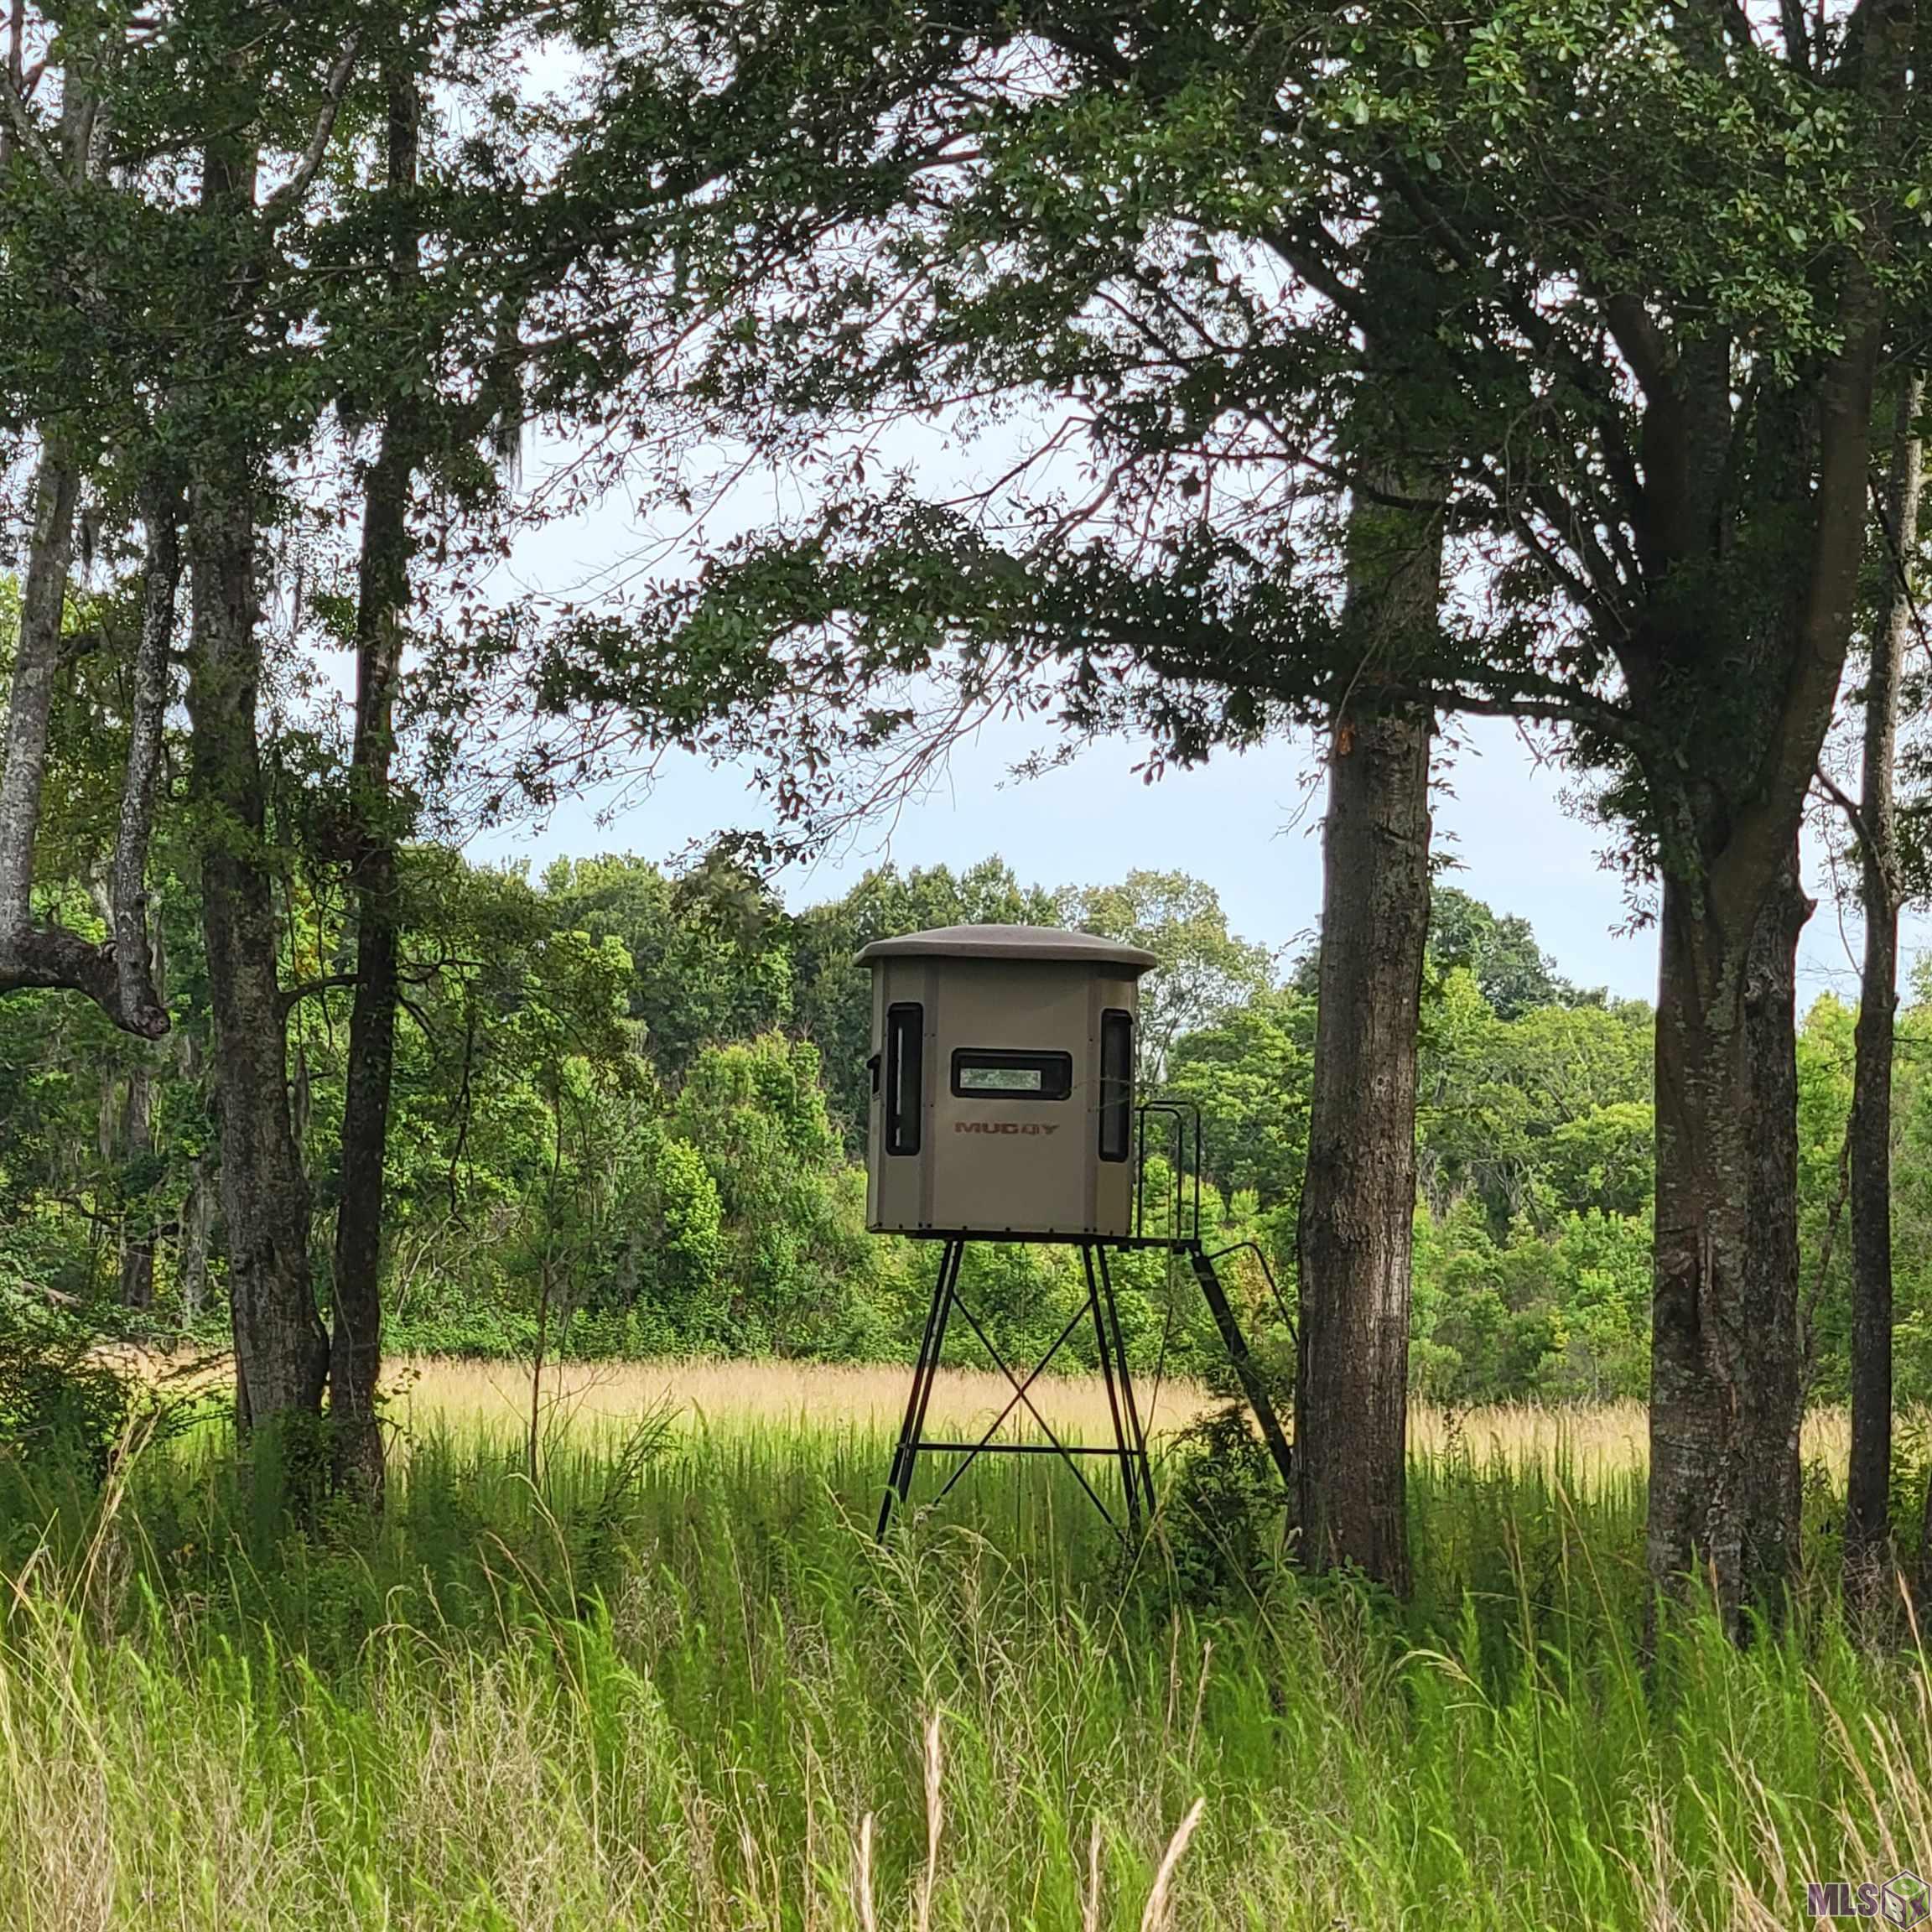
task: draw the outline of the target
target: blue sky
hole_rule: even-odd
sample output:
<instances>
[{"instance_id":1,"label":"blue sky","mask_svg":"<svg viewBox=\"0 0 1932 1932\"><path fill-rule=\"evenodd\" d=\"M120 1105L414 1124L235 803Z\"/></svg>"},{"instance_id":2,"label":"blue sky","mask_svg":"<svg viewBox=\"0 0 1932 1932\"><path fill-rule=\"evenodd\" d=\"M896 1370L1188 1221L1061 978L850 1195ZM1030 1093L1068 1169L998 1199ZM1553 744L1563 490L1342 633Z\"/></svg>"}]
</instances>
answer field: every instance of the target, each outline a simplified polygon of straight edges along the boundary
<instances>
[{"instance_id":1,"label":"blue sky","mask_svg":"<svg viewBox=\"0 0 1932 1932\"><path fill-rule=\"evenodd\" d=\"M1045 776L1015 780L1010 768L1035 742L1023 731L992 729L954 754L944 782L809 868L793 868L776 882L794 906L837 895L869 865L887 858L904 865L965 865L996 851L1026 880L1049 885L1104 882L1136 867L1187 870L1216 886L1237 932L1272 947L1296 949L1313 931L1320 904L1319 787L1311 787L1311 746L1285 743L1145 784L1135 771L1136 748L1124 741L1099 745ZM1502 911L1523 913L1569 977L1628 996L1650 998L1655 977L1654 934L1631 931L1623 880L1601 862L1599 832L1566 809L1557 775L1540 768L1509 725L1483 719L1464 730L1436 788L1436 847L1459 862L1452 880ZM479 844L476 855L544 862L555 855L625 850L667 859L730 827L763 823L760 801L739 773L684 759L670 762L648 794L623 802L606 823L609 795L564 806L541 828L526 828ZM1806 934L1807 985L1815 991L1844 974L1846 953L1827 900Z\"/></svg>"},{"instance_id":2,"label":"blue sky","mask_svg":"<svg viewBox=\"0 0 1932 1932\"><path fill-rule=\"evenodd\" d=\"M836 896L873 863L964 865L996 852L1029 884L1103 884L1137 867L1185 870L1213 885L1241 935L1291 954L1312 934L1320 906L1320 792L1311 745L1286 741L1145 784L1136 770L1141 749L1124 740L1098 744L1043 776L1015 779L1012 766L1043 745L1038 724L995 724L957 749L941 782L808 868L792 868L774 882L794 907ZM1456 724L1436 761L1436 849L1457 862L1450 880L1501 911L1526 916L1561 971L1577 983L1644 1000L1654 996L1654 932L1633 929L1625 880L1606 862L1603 834L1565 800L1564 774L1545 765L1507 720L1468 719ZM473 855L501 862L623 851L671 861L726 830L764 826L762 801L740 771L673 757L647 792L592 794L558 808L546 823L479 839ZM640 527L626 501L614 496L528 536L505 574L515 587L590 601L647 553L647 575L676 569L681 541ZM1855 995L1856 913L1837 911L1823 849L1807 839L1807 888L1820 903L1800 943L1801 1001L1827 989ZM771 484L725 501L722 526L744 527L782 508ZM1925 920L1907 920L1906 968L1932 936Z\"/></svg>"}]
</instances>

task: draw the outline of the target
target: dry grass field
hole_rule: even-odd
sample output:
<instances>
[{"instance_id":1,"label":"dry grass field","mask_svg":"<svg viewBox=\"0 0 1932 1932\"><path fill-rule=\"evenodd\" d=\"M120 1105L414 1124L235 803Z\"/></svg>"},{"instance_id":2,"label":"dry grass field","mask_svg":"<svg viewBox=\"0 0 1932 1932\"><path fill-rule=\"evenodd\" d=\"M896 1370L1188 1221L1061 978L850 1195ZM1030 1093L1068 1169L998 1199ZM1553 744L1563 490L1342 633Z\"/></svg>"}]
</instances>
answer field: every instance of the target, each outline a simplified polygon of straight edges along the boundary
<instances>
[{"instance_id":1,"label":"dry grass field","mask_svg":"<svg viewBox=\"0 0 1932 1932\"><path fill-rule=\"evenodd\" d=\"M660 1412L680 1431L896 1433L903 1413L911 1369L903 1364L836 1364L782 1360L658 1359L546 1363L537 1398L546 1440L605 1438ZM1410 1441L1415 1456L1432 1459L1465 1454L1481 1464L1498 1458L1519 1469L1563 1467L1584 1480L1642 1470L1647 1462L1646 1412L1636 1401L1563 1407L1516 1403L1454 1410L1420 1403L1411 1410ZM527 1428L532 1396L528 1364L510 1361L425 1356L393 1358L384 1377L388 1415L404 1453L411 1440L444 1431L522 1435ZM978 1434L1008 1405L1011 1387L994 1370L946 1368L936 1384L927 1431ZM1098 1376L1044 1376L1030 1394L1056 1432L1082 1441L1104 1439L1109 1427L1106 1392ZM1197 1380L1171 1377L1157 1385L1144 1376L1135 1388L1150 1440L1169 1439L1216 1405L1218 1400ZM1848 1457L1848 1420L1841 1406L1819 1406L1806 1419L1804 1457L1841 1482ZM221 1358L145 1358L150 1373L184 1385L227 1374ZM1005 1434L1039 1437L1021 1413L1008 1420Z\"/></svg>"},{"instance_id":2,"label":"dry grass field","mask_svg":"<svg viewBox=\"0 0 1932 1932\"><path fill-rule=\"evenodd\" d=\"M679 1428L832 1429L883 1435L897 1431L911 1372L902 1364L844 1365L764 1360L642 1360L618 1363L568 1363L546 1368L539 1399L547 1432L621 1426L656 1409L670 1411ZM1416 1455L1435 1458L1466 1451L1478 1463L1498 1456L1518 1467L1564 1466L1585 1478L1641 1469L1647 1461L1645 1411L1639 1403L1627 1402L1568 1408L1509 1405L1452 1411L1420 1404L1411 1416L1411 1442ZM422 1358L397 1362L389 1375L390 1412L405 1439L431 1428L525 1428L531 1398L528 1369L511 1363ZM997 1372L953 1368L943 1372L935 1388L927 1432L979 1432L1006 1405L1012 1390ZM1098 1377L1045 1377L1031 1394L1055 1431L1087 1441L1105 1438L1109 1426L1106 1393ZM1145 1378L1135 1387L1150 1438L1170 1437L1217 1404L1198 1381L1170 1378L1156 1388ZM1805 1455L1841 1479L1848 1447L1847 1420L1841 1408L1817 1409L1805 1426Z\"/></svg>"}]
</instances>

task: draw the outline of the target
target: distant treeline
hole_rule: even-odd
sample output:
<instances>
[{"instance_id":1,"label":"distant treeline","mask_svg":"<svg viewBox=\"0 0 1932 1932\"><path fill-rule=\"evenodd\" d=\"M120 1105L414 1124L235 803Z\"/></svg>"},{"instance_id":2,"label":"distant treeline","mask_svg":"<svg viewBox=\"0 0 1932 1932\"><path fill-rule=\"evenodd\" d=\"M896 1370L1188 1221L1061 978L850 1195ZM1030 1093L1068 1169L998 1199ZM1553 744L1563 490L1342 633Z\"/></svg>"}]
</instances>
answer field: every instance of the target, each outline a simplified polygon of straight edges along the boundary
<instances>
[{"instance_id":1,"label":"distant treeline","mask_svg":"<svg viewBox=\"0 0 1932 1932\"><path fill-rule=\"evenodd\" d=\"M964 870L877 869L840 898L790 914L750 875L720 857L674 872L629 855L558 862L535 880L426 846L410 850L386 1249L387 1341L397 1349L523 1353L546 1332L565 1353L767 1353L824 1359L893 1359L911 1353L931 1259L915 1244L864 1233L862 1157L870 983L852 957L870 937L966 920L1074 923L1149 946L1164 963L1146 984L1144 1080L1201 1106L1209 1213L1263 1241L1291 1295L1314 1024L1313 958L1280 958L1232 933L1213 888L1184 875L1138 872L1109 887L1030 888L997 858ZM1648 1377L1652 1149L1650 1009L1571 986L1542 954L1527 923L1437 886L1423 1007L1412 1382L1441 1401L1644 1394ZM208 1097L209 1017L198 927L184 893L158 894L164 985L177 1024L160 1043L132 1040L85 1003L49 992L0 1001L0 1267L18 1293L114 1307L145 1332L226 1336L225 1256ZM293 888L283 945L299 1133L309 1183L315 1292L328 1303L349 1003L339 909ZM1846 1330L1841 1161L1854 1015L1830 997L1812 1007L1800 1039L1805 1225L1817 1392L1843 1393ZM1932 1394L1932 1285L1923 1234L1932 1210L1932 1101L1914 1042L1932 1038L1927 1009L1902 1016L1897 1195L1901 1394ZM1079 1292L1067 1255L1016 1249L974 1255L973 1292L1015 1348L1051 1338ZM1145 1261L1124 1268L1123 1317L1145 1363L1198 1370L1215 1357L1190 1294Z\"/></svg>"}]
</instances>

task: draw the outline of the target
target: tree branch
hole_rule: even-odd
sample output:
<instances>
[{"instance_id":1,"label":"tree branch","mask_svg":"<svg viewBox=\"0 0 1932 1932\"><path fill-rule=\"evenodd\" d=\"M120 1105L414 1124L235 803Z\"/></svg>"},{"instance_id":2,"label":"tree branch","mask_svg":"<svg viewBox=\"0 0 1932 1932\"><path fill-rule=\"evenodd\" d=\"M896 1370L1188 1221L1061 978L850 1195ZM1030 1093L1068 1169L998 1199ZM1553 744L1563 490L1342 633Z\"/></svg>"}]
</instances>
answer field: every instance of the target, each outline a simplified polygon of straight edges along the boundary
<instances>
[{"instance_id":1,"label":"tree branch","mask_svg":"<svg viewBox=\"0 0 1932 1932\"><path fill-rule=\"evenodd\" d=\"M1639 297L1627 293L1607 295L1602 301L1603 314L1617 346L1630 366L1647 402L1655 408L1675 400L1673 374L1675 363L1675 350L1651 317Z\"/></svg>"},{"instance_id":2,"label":"tree branch","mask_svg":"<svg viewBox=\"0 0 1932 1932\"><path fill-rule=\"evenodd\" d=\"M423 1035L434 1046L439 1045L441 1036L436 1027L416 1002L399 989L397 995L398 1005L409 1015Z\"/></svg>"},{"instance_id":3,"label":"tree branch","mask_svg":"<svg viewBox=\"0 0 1932 1932\"><path fill-rule=\"evenodd\" d=\"M1334 267L1304 247L1283 227L1265 230L1261 237L1286 267L1353 321L1367 329L1374 321L1363 305L1360 292L1346 282Z\"/></svg>"},{"instance_id":4,"label":"tree branch","mask_svg":"<svg viewBox=\"0 0 1932 1932\"><path fill-rule=\"evenodd\" d=\"M1846 818L1858 842L1868 857L1874 856L1872 841L1859 805L1820 766L1815 773L1815 782Z\"/></svg>"},{"instance_id":5,"label":"tree branch","mask_svg":"<svg viewBox=\"0 0 1932 1932\"><path fill-rule=\"evenodd\" d=\"M10 71L0 79L0 106L4 107L6 118L20 147L44 177L63 194L71 193L71 184L35 123L14 75ZM0 144L0 158L4 158L5 147Z\"/></svg>"},{"instance_id":6,"label":"tree branch","mask_svg":"<svg viewBox=\"0 0 1932 1932\"><path fill-rule=\"evenodd\" d=\"M156 1038L167 1030L166 1015L157 1010L139 1015L124 1014L120 1005L118 970L112 945L92 943L62 927L31 926L0 939L0 993L34 989L78 990L93 1000L117 1025L143 1037Z\"/></svg>"},{"instance_id":7,"label":"tree branch","mask_svg":"<svg viewBox=\"0 0 1932 1932\"><path fill-rule=\"evenodd\" d=\"M1794 69L1801 74L1810 75L1812 67L1810 41L1802 0L1780 0L1780 12L1788 59Z\"/></svg>"},{"instance_id":8,"label":"tree branch","mask_svg":"<svg viewBox=\"0 0 1932 1932\"><path fill-rule=\"evenodd\" d=\"M303 1000L333 990L352 988L358 984L358 975L351 971L319 977L282 990L279 996L281 1010L284 1018Z\"/></svg>"},{"instance_id":9,"label":"tree branch","mask_svg":"<svg viewBox=\"0 0 1932 1932\"><path fill-rule=\"evenodd\" d=\"M1855 801L1820 766L1815 773L1815 783L1843 814L1852 829L1862 853L1872 871L1884 882L1884 891L1895 908L1899 896L1895 869L1874 839L1858 802Z\"/></svg>"},{"instance_id":10,"label":"tree branch","mask_svg":"<svg viewBox=\"0 0 1932 1932\"><path fill-rule=\"evenodd\" d=\"M351 32L326 83L325 97L306 148L289 179L272 193L263 203L263 214L272 223L293 212L313 181L325 157L345 90L353 72L361 34L359 28Z\"/></svg>"}]
</instances>

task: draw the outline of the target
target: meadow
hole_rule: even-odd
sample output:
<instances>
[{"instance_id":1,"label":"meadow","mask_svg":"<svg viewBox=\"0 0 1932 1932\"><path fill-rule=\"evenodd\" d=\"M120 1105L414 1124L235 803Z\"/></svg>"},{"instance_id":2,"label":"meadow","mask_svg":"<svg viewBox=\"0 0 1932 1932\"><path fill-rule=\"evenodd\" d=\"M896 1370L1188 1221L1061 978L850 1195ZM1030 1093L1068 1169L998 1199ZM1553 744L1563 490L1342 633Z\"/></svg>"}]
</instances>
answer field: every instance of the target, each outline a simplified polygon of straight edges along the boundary
<instances>
[{"instance_id":1,"label":"meadow","mask_svg":"<svg viewBox=\"0 0 1932 1932\"><path fill-rule=\"evenodd\" d=\"M1215 1561L1214 1483L1186 1476L1171 1431L1208 1405L1203 1390L1169 1384L1159 1419L1167 1514L1152 1540L1126 1550L1046 1458L993 1465L878 1549L870 1521L903 1384L900 1373L735 1364L574 1368L544 1399L538 1479L525 1467L528 1389L506 1369L425 1362L402 1374L392 1405L402 1451L382 1521L330 1514L291 1535L209 1429L139 1447L96 1494L56 1471L0 1463L0 1923L10 1928L672 1928L937 1929L1765 1927L1804 1924L1808 1882L1877 1879L1932 1862L1932 1677L1909 1630L1883 1648L1853 1644L1829 1607L1839 1423L1821 1416L1809 1444L1809 1580L1790 1628L1737 1651L1695 1615L1643 1657L1641 1412L1506 1410L1424 1416L1413 1457L1418 1590L1403 1607L1345 1586L1311 1587L1264 1560L1252 1583ZM1092 1431L1097 1392L1068 1383L1051 1391L1057 1423ZM958 1421L984 1413L990 1385L960 1374L940 1397Z\"/></svg>"}]
</instances>

